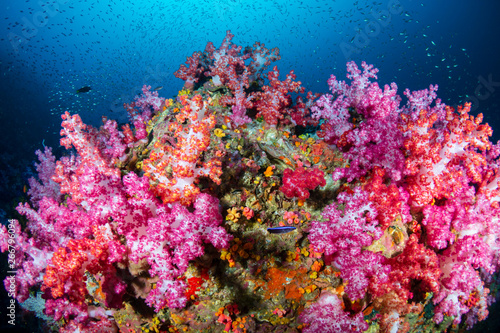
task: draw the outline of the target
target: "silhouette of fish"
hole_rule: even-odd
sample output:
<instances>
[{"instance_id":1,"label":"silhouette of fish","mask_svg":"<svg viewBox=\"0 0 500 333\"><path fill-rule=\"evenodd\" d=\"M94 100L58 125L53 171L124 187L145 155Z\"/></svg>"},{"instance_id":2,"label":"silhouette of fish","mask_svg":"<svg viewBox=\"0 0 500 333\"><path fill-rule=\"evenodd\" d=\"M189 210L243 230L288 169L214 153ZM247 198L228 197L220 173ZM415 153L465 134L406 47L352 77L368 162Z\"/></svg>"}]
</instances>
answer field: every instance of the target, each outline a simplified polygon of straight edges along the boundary
<instances>
[{"instance_id":1,"label":"silhouette of fish","mask_svg":"<svg viewBox=\"0 0 500 333\"><path fill-rule=\"evenodd\" d=\"M76 91L77 94L81 93L85 93L91 90L91 87L87 86L85 86L81 88Z\"/></svg>"}]
</instances>

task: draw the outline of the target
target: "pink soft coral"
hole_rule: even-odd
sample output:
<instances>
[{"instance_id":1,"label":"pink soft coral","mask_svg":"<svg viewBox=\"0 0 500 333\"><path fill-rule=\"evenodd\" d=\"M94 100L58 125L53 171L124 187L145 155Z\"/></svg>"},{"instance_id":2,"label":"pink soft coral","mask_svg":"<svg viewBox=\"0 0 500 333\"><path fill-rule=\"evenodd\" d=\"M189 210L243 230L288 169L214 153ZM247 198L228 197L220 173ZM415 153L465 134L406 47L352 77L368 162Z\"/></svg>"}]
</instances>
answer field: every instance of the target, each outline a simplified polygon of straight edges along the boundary
<instances>
[{"instance_id":1,"label":"pink soft coral","mask_svg":"<svg viewBox=\"0 0 500 333\"><path fill-rule=\"evenodd\" d=\"M371 245L373 241L381 237L382 233L381 229L377 226L376 213L368 199L368 193L357 188L352 195L343 193L338 196L338 202L345 205L343 212L335 203L326 207L322 214L324 221L312 221L310 231L309 240L316 251L325 253L327 259L336 267L340 269L342 277L347 280L346 293L353 299L362 298L371 281L381 283L386 281L389 267L384 264L384 256L362 249Z\"/></svg>"},{"instance_id":2,"label":"pink soft coral","mask_svg":"<svg viewBox=\"0 0 500 333\"><path fill-rule=\"evenodd\" d=\"M233 96L225 95L219 100L222 105L231 105L233 112L230 117L233 123L238 126L251 122L251 120L246 113L247 109L252 108L255 94L247 92L251 82L261 80L261 76L264 69L272 62L280 59L279 50L276 48L269 50L262 44L257 42L252 47L248 47L243 50L242 46L235 45L232 41L234 35L228 30L219 48L217 50L212 42L207 43L204 53L196 52L185 61L189 66L182 65L174 75L186 81L185 87L191 89L195 86L193 85L204 76L211 79L210 85L217 87L223 85L231 90Z\"/></svg>"},{"instance_id":3,"label":"pink soft coral","mask_svg":"<svg viewBox=\"0 0 500 333\"><path fill-rule=\"evenodd\" d=\"M32 177L28 180L30 188L28 194L34 207L38 207L39 201L44 197L52 198L59 202L60 202L61 198L60 186L51 178L54 173L56 166L56 160L52 153L52 149L46 146L43 152L39 150L35 152L39 159L40 163L35 163L35 166L38 173L38 180Z\"/></svg>"},{"instance_id":4,"label":"pink soft coral","mask_svg":"<svg viewBox=\"0 0 500 333\"><path fill-rule=\"evenodd\" d=\"M131 244L133 252L133 259L147 258L151 268L149 272L151 276L155 276L159 279L154 290L148 295L146 302L158 310L167 305L171 307L183 307L187 301L184 295L186 287L185 283L178 279L184 274L188 266L189 261L204 254L204 244L209 242L217 248L227 247L231 238L221 226L222 217L219 211L219 200L207 194L199 194L194 204L194 212L189 212L187 208L178 204L149 220L146 234L140 235L138 239Z\"/></svg>"},{"instance_id":5,"label":"pink soft coral","mask_svg":"<svg viewBox=\"0 0 500 333\"><path fill-rule=\"evenodd\" d=\"M382 91L377 82L370 82L371 78L377 78L376 74L379 70L362 62L363 73L354 62L348 62L347 67L348 72L347 77L352 81L350 86L343 81L339 81L333 76L327 81L333 94L324 94L311 109L314 118L326 120L318 134L328 142L335 144L344 151L344 157L350 162L348 168L341 168L334 173L334 179L339 179L345 177L349 181L366 175L367 171L376 166L384 169L388 177L395 181L400 181L404 165L404 156L401 151L404 136L397 130L398 122L400 97L396 94L398 88L394 83L385 86Z\"/></svg>"},{"instance_id":6,"label":"pink soft coral","mask_svg":"<svg viewBox=\"0 0 500 333\"><path fill-rule=\"evenodd\" d=\"M125 291L126 284L115 277L116 271L112 263L122 259L125 249L111 232L110 226L99 228L94 228L94 239L85 238L78 240L71 240L63 247L58 248L50 260L45 273L41 290L45 292L44 297L49 300L54 299L55 303L48 302L46 311L49 315L53 312L55 320L60 320L62 316L67 320L76 315L78 322L86 321L88 317L85 299L88 294L85 275L90 274L94 276L101 275L104 282L101 284L102 292L108 294L105 306L116 305L121 306L121 297ZM50 305L54 305L61 301L65 303L66 298L80 310L74 313L71 306L56 312ZM112 257L109 253L109 243L114 243L113 247L120 247L122 256ZM110 279L114 282L110 290L104 290L105 281ZM114 298L113 303L110 302Z\"/></svg>"}]
</instances>

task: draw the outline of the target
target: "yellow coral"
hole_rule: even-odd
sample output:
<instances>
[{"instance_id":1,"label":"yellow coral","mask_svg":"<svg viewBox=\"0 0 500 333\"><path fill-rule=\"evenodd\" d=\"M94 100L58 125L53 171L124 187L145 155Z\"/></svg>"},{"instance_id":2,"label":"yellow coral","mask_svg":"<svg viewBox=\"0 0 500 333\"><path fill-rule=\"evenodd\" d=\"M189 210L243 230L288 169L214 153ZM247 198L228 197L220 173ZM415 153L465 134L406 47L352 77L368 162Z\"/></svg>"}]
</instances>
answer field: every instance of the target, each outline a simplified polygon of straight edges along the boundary
<instances>
[{"instance_id":1,"label":"yellow coral","mask_svg":"<svg viewBox=\"0 0 500 333\"><path fill-rule=\"evenodd\" d=\"M179 91L178 95L181 96L185 95L189 95L190 94L190 90L186 89L182 89L184 90Z\"/></svg>"},{"instance_id":2,"label":"yellow coral","mask_svg":"<svg viewBox=\"0 0 500 333\"><path fill-rule=\"evenodd\" d=\"M226 220L233 221L233 222L237 222L241 215L240 214L237 207L233 207L227 210L228 214L226 217Z\"/></svg>"},{"instance_id":3,"label":"yellow coral","mask_svg":"<svg viewBox=\"0 0 500 333\"><path fill-rule=\"evenodd\" d=\"M214 134L218 137L224 137L226 135L223 131L222 129L218 128L217 127L214 131Z\"/></svg>"},{"instance_id":4,"label":"yellow coral","mask_svg":"<svg viewBox=\"0 0 500 333\"><path fill-rule=\"evenodd\" d=\"M310 293L317 289L317 286L315 285L312 285L308 286L304 289L306 293Z\"/></svg>"},{"instance_id":5,"label":"yellow coral","mask_svg":"<svg viewBox=\"0 0 500 333\"><path fill-rule=\"evenodd\" d=\"M226 260L226 257L228 253L226 250L222 250L221 253L220 257L222 260Z\"/></svg>"},{"instance_id":6,"label":"yellow coral","mask_svg":"<svg viewBox=\"0 0 500 333\"><path fill-rule=\"evenodd\" d=\"M166 99L165 102L165 106L168 107L172 106L174 102L173 103L173 99Z\"/></svg>"}]
</instances>

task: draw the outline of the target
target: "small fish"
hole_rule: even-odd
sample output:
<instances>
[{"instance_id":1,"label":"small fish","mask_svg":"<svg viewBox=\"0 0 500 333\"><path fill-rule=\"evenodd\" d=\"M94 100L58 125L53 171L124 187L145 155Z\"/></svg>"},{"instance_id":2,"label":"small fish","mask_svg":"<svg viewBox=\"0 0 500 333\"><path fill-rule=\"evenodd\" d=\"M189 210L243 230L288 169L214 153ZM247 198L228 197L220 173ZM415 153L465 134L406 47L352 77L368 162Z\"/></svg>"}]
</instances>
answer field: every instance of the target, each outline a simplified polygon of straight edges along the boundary
<instances>
[{"instance_id":1,"label":"small fish","mask_svg":"<svg viewBox=\"0 0 500 333\"><path fill-rule=\"evenodd\" d=\"M91 90L91 87L87 86L85 86L81 88L76 91L77 94L81 93L85 93Z\"/></svg>"},{"instance_id":2,"label":"small fish","mask_svg":"<svg viewBox=\"0 0 500 333\"><path fill-rule=\"evenodd\" d=\"M270 233L277 234L288 233L296 229L295 227L287 226L280 226L282 227L277 227L267 228L268 232Z\"/></svg>"},{"instance_id":3,"label":"small fish","mask_svg":"<svg viewBox=\"0 0 500 333\"><path fill-rule=\"evenodd\" d=\"M154 91L157 91L163 89L163 86L159 86L155 88L154 87Z\"/></svg>"}]
</instances>

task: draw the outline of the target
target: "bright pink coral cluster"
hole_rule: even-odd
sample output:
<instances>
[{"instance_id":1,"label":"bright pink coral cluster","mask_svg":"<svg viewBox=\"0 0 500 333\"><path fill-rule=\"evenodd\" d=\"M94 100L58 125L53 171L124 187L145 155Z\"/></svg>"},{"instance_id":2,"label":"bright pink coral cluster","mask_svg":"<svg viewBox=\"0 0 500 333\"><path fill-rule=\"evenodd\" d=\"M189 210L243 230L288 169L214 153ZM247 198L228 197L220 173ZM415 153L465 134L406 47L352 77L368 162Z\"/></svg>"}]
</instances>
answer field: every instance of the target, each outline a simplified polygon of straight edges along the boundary
<instances>
[{"instance_id":1,"label":"bright pink coral cluster","mask_svg":"<svg viewBox=\"0 0 500 333\"><path fill-rule=\"evenodd\" d=\"M319 252L324 252L326 259L341 271L342 277L348 281L345 291L352 300L362 298L370 283L386 281L389 267L384 266L384 256L363 249L382 236L382 231L378 226L376 218L377 214L368 199L368 193L358 188L351 194L344 192L338 196L338 202L345 205L343 210L336 204L332 204L326 207L322 214L324 221L312 221L309 239L315 250Z\"/></svg>"},{"instance_id":2,"label":"bright pink coral cluster","mask_svg":"<svg viewBox=\"0 0 500 333\"><path fill-rule=\"evenodd\" d=\"M135 129L135 133L133 134L129 124L127 124L122 127L123 131L124 141L129 145L138 140L144 140L147 136L146 126L151 117L153 112L159 112L164 105L165 99L158 96L158 91L151 91L151 86L144 85L142 88L142 94L135 97L135 101L130 103L124 103L124 109L128 112L130 121L133 125Z\"/></svg>"},{"instance_id":3,"label":"bright pink coral cluster","mask_svg":"<svg viewBox=\"0 0 500 333\"><path fill-rule=\"evenodd\" d=\"M363 62L361 71L354 62L347 63L348 77L352 82L350 86L344 81L339 81L332 75L328 82L332 94L324 94L311 109L313 116L317 119L321 118L325 120L318 135L326 141L334 144L344 152L344 156L350 161L349 168L339 168L334 175L335 179L346 178L349 182L356 178L367 175L367 171L375 167L383 168L387 176L396 181L400 180L404 165L404 156L400 148L403 141L403 134L397 130L400 111L398 107L401 99L396 93L397 89L396 84L386 85L382 91L377 82L370 82L372 78L377 78L376 74L378 70ZM349 109L356 110L357 116L350 116Z\"/></svg>"},{"instance_id":4,"label":"bright pink coral cluster","mask_svg":"<svg viewBox=\"0 0 500 333\"><path fill-rule=\"evenodd\" d=\"M398 218L402 220L405 223L411 221L410 208L407 203L408 199L408 195L401 185L399 186L393 183L389 185L385 184L385 171L378 167L374 167L371 176L366 182L363 188L369 195L369 199L377 213L377 219L380 225L383 229L387 228L390 224Z\"/></svg>"},{"instance_id":5,"label":"bright pink coral cluster","mask_svg":"<svg viewBox=\"0 0 500 333\"><path fill-rule=\"evenodd\" d=\"M182 307L186 303L185 286L181 279L190 261L204 254L204 243L210 243L217 248L228 247L231 236L223 229L218 199L207 194L192 193L193 210L189 210L178 202L167 206L160 201L150 189L149 179L132 172L122 176L120 169L115 166L121 156L120 150L125 143L125 135L117 129L116 123L106 120L100 130L84 124L78 116L64 113L61 144L69 149L75 147L77 155L65 156L56 162L49 150L39 156L42 162L38 167L40 180L37 184L38 192L32 192L38 210L32 209L28 203L18 205L18 211L27 218L26 234L15 219L12 223L15 239L16 261L15 296L21 303L27 299L32 288L41 288L45 293L45 312L56 320L65 319L63 330L89 330L96 325L92 318L99 318L104 328L114 308L122 307L121 298L125 290L125 283L116 269L117 263L145 261L149 263L149 276L156 281L158 287L145 298L147 303L159 310L165 306ZM178 138L181 149L171 153L181 158L192 147L203 145L207 147L209 140L202 138L213 126L213 114L202 115L207 111L200 99L193 99L178 117L197 123L192 133L186 135L181 126L178 130ZM195 161L187 157L176 161L179 182L183 181L182 161L196 165ZM7 251L9 235L3 226L1 232L1 251ZM216 175L217 163L208 162L200 166L209 174ZM105 307L87 306L89 298ZM88 282L92 280L98 287L93 291ZM69 195L61 203L61 193ZM6 280L6 286L10 287L10 280ZM202 124L204 118L208 121L207 125ZM188 114L192 109L197 113ZM48 194L39 199L42 193ZM191 137L191 144L186 140Z\"/></svg>"},{"instance_id":6,"label":"bright pink coral cluster","mask_svg":"<svg viewBox=\"0 0 500 333\"><path fill-rule=\"evenodd\" d=\"M304 126L318 123L311 118L308 108L319 95L308 92L306 103L301 96L297 96L297 104L292 108L292 99L290 93L303 93L305 89L301 85L301 81L295 81L296 77L292 69L283 81L279 81L279 71L276 66L267 73L268 84L263 86L260 91L252 91L251 84L257 84L263 81L264 77L263 72L270 63L280 59L278 48L269 50L262 44L257 42L251 47L244 48L232 43L234 35L228 30L224 39L217 50L211 41L207 44L204 52L196 52L185 61L189 67L182 65L174 75L186 81L185 87L193 90L195 83L210 80L204 84L212 90L222 86L226 87L231 91L231 95L223 95L220 100L221 105L230 105L232 109L231 119L235 126L245 125L253 120L247 115L247 110L255 108L257 117L263 117L268 124L276 125L285 118L285 115L290 115L295 123Z\"/></svg>"},{"instance_id":7,"label":"bright pink coral cluster","mask_svg":"<svg viewBox=\"0 0 500 333\"><path fill-rule=\"evenodd\" d=\"M43 153L39 149L35 152L39 159L40 163L35 164L39 180L35 179L35 177L31 177L28 181L30 186L28 193L34 206L38 207L38 202L45 197L52 198L59 202L61 195L59 185L52 179L52 175L54 174L56 166L56 160L52 153L52 149L46 146Z\"/></svg>"},{"instance_id":8,"label":"bright pink coral cluster","mask_svg":"<svg viewBox=\"0 0 500 333\"><path fill-rule=\"evenodd\" d=\"M393 291L401 299L407 300L415 297L424 298L426 292L431 292L435 293L439 291L439 282L441 275L441 270L439 269L438 256L430 249L425 247L425 245L420 243L416 234L412 234L409 239L402 253L394 257L387 260L386 262L390 267L390 272L388 280L381 284L373 285L372 293L380 295Z\"/></svg>"},{"instance_id":9,"label":"bright pink coral cluster","mask_svg":"<svg viewBox=\"0 0 500 333\"><path fill-rule=\"evenodd\" d=\"M153 111L156 112L160 111L161 107L162 107L165 99L158 96L158 91L151 91L151 86L144 85L142 88L142 95L135 97L135 106L141 109L142 113L150 111L149 113Z\"/></svg>"},{"instance_id":10,"label":"bright pink coral cluster","mask_svg":"<svg viewBox=\"0 0 500 333\"><path fill-rule=\"evenodd\" d=\"M311 110L315 118L325 120L319 134L342 151L348 165L333 172L334 181L344 179L351 185L336 198L339 203L346 203L342 211L332 204L325 208L322 221L314 221L311 226L309 239L314 248L325 253L347 281L346 292L349 296L363 297L365 291L382 299L389 294L403 302L413 299L423 299L432 292L435 308L434 321L439 324L446 316L452 316L456 325L465 317L469 326L486 316L489 290L484 285L499 268L500 213L498 209L498 146L492 146L488 139L492 132L488 124L481 124L483 115L470 116L470 103L454 109L441 103L436 94L437 86L415 92L405 91L409 103L399 109L400 98L396 93L396 85L387 86L382 90L375 81L377 70L363 63L363 72L353 63L348 63L348 78L352 80L350 85L332 76L328 82L332 93L321 96ZM363 263L370 267L376 267L389 279L367 281L369 269L359 269L358 260L367 252L372 255L381 250L388 259ZM401 314L384 314L383 322L398 325L406 310L401 310ZM392 253L387 250L405 244L402 253ZM352 280L357 282L365 280L361 288L352 289ZM373 229L368 237L363 231L371 225ZM346 257L341 254L346 251L354 252L354 256ZM365 199L359 202L362 193L359 186L365 191ZM378 228L385 229L384 236L379 239L381 232ZM345 200L351 191L350 200Z\"/></svg>"},{"instance_id":11,"label":"bright pink coral cluster","mask_svg":"<svg viewBox=\"0 0 500 333\"><path fill-rule=\"evenodd\" d=\"M139 239L132 244L133 259L147 258L150 265L150 274L159 278L155 289L146 297L146 302L159 310L165 306L174 307L184 307L186 303L185 293L186 287L185 283L179 279L185 272L190 261L204 254L204 243L210 243L215 247L219 249L228 247L231 238L222 226L222 216L219 211L219 200L207 194L199 194L193 206L195 212L190 212L187 208L179 204L150 220L147 230L147 237L143 240Z\"/></svg>"},{"instance_id":12,"label":"bright pink coral cluster","mask_svg":"<svg viewBox=\"0 0 500 333\"><path fill-rule=\"evenodd\" d=\"M60 185L61 194L70 194L74 202L78 204L84 200L85 194L81 192L84 190L80 185L80 178L85 176L90 168L95 169L98 173L107 177L119 177L120 173L119 169L114 167L115 162L124 153L126 146L122 141L124 137L123 134L116 129L116 122L109 120L106 123L99 131L96 129L83 123L79 115L71 115L66 111L62 116L61 145L67 149L75 148L78 156L67 157L56 162L55 175L51 178Z\"/></svg>"},{"instance_id":13,"label":"bright pink coral cluster","mask_svg":"<svg viewBox=\"0 0 500 333\"><path fill-rule=\"evenodd\" d=\"M193 52L192 56L186 58L186 63L188 66L181 64L179 69L174 73L174 76L185 81L184 88L189 90L193 90L194 84L198 82L202 73L204 72L205 68L200 65L200 59L204 55L200 52Z\"/></svg>"}]
</instances>

